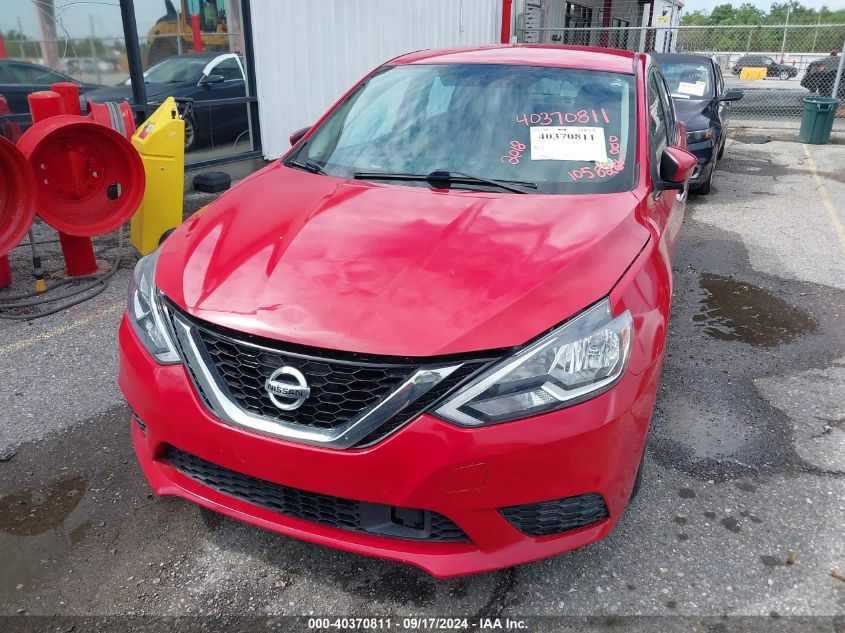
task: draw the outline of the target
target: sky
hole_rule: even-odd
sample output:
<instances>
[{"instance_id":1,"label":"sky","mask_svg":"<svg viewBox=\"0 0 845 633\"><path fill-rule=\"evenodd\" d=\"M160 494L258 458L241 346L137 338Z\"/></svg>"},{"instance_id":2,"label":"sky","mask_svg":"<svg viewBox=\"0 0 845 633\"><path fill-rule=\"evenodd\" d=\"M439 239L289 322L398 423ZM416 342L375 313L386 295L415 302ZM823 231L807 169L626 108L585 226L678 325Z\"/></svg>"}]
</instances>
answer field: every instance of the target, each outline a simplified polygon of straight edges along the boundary
<instances>
[{"instance_id":1,"label":"sky","mask_svg":"<svg viewBox=\"0 0 845 633\"><path fill-rule=\"evenodd\" d=\"M90 37L92 19L96 36L108 38L123 37L122 21L118 0L55 0L57 19L61 13L61 20L71 37L76 38ZM23 31L29 37L38 38L37 5L31 0L0 0L0 30L18 29L18 18ZM139 34L142 38L153 25L157 19L165 14L165 0L135 0L136 20ZM178 6L181 2L177 0L173 3ZM59 28L59 37L64 37Z\"/></svg>"},{"instance_id":2,"label":"sky","mask_svg":"<svg viewBox=\"0 0 845 633\"><path fill-rule=\"evenodd\" d=\"M85 38L91 36L92 22L96 36L109 38L122 36L123 32L118 0L56 0L57 14L61 14L61 20L72 38ZM33 0L0 0L0 30L18 29L18 18L23 32L33 38L38 38L37 8ZM136 18L139 34L142 38L165 11L164 0L135 0ZM686 0L684 11L688 13L697 10L711 10L714 6L725 3L725 0ZM845 0L800 0L804 5L813 8L819 8L824 5L831 9L845 8ZM771 6L772 0L751 0L754 5L766 10ZM174 4L178 6L180 0L175 0Z\"/></svg>"}]
</instances>

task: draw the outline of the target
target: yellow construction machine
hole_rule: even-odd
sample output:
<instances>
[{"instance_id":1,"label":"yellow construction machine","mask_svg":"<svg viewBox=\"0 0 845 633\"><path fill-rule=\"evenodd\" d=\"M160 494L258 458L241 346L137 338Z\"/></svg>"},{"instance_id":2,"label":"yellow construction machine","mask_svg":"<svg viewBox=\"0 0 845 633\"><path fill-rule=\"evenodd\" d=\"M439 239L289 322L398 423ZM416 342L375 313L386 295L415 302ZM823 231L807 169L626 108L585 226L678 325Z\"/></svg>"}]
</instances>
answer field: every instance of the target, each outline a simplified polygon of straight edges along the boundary
<instances>
[{"instance_id":1,"label":"yellow construction machine","mask_svg":"<svg viewBox=\"0 0 845 633\"><path fill-rule=\"evenodd\" d=\"M202 46L202 51L229 51L228 22L228 12L231 8L232 0L181 0L181 11L178 11L171 0L165 0L166 14L158 20L149 32L147 38L148 48L147 67L151 66L165 58L194 50L194 40L190 16L195 15L199 16Z\"/></svg>"}]
</instances>

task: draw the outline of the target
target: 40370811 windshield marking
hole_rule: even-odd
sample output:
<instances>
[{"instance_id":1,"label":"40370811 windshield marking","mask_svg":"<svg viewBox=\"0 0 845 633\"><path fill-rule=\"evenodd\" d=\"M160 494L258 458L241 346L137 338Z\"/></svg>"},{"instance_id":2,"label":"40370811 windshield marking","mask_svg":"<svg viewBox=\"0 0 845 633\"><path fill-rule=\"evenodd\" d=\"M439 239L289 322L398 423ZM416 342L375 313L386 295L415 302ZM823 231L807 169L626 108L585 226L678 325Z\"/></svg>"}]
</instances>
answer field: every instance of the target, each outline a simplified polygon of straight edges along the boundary
<instances>
[{"instance_id":1,"label":"40370811 windshield marking","mask_svg":"<svg viewBox=\"0 0 845 633\"><path fill-rule=\"evenodd\" d=\"M604 108L600 108L598 111L594 109L589 110L583 109L576 112L545 112L525 114L516 114L516 122L527 126L536 125L549 126L553 125L553 117L557 118L557 123L562 126L566 123L601 123L610 124L611 122Z\"/></svg>"}]
</instances>

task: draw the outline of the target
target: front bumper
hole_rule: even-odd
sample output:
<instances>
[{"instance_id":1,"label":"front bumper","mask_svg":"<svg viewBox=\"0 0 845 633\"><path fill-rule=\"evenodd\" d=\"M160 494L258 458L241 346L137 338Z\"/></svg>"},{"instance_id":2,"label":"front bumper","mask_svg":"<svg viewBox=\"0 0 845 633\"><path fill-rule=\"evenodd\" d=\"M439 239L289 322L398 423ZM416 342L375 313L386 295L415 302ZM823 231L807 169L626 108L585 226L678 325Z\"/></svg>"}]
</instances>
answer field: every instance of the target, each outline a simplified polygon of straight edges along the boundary
<instances>
[{"instance_id":1,"label":"front bumper","mask_svg":"<svg viewBox=\"0 0 845 633\"><path fill-rule=\"evenodd\" d=\"M214 418L200 402L183 365L159 365L146 353L125 317L120 328L120 388L145 427L132 423L132 438L141 467L156 494L179 496L221 513L279 533L354 552L411 563L441 577L481 572L539 559L586 545L608 534L626 507L641 456L656 393L660 359L638 374L628 371L614 388L592 400L542 416L481 429L462 429L424 414L398 432L368 449L334 450L292 443L228 425ZM304 491L399 507L428 509L449 518L467 535L468 541L439 543L400 539L340 529L285 515L217 491L180 472L163 458L170 446L232 471ZM533 537L520 532L499 512L500 508L593 493L603 496L609 517L589 526L556 535Z\"/></svg>"},{"instance_id":2,"label":"front bumper","mask_svg":"<svg viewBox=\"0 0 845 633\"><path fill-rule=\"evenodd\" d=\"M717 152L718 140L714 138L699 142L689 144L686 149L696 156L697 163L690 181L690 185L693 186L703 183L707 181L714 166L714 158Z\"/></svg>"}]
</instances>

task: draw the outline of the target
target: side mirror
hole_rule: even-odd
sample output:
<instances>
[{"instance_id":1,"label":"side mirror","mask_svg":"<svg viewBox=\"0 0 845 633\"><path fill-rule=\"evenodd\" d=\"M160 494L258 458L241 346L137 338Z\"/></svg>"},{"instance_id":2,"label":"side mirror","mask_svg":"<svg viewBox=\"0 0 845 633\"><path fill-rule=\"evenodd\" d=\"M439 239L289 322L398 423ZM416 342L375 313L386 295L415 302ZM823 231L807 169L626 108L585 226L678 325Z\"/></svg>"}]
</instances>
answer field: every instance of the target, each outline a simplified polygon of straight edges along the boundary
<instances>
[{"instance_id":1,"label":"side mirror","mask_svg":"<svg viewBox=\"0 0 845 633\"><path fill-rule=\"evenodd\" d=\"M297 130L292 133L289 138L291 146L292 146L299 142L303 136L308 133L312 126L308 126Z\"/></svg>"},{"instance_id":2,"label":"side mirror","mask_svg":"<svg viewBox=\"0 0 845 633\"><path fill-rule=\"evenodd\" d=\"M692 174L697 162L695 155L678 147L667 147L661 155L658 167L658 179L654 184L654 190L662 190L673 189L678 190L683 189Z\"/></svg>"},{"instance_id":3,"label":"side mirror","mask_svg":"<svg viewBox=\"0 0 845 633\"><path fill-rule=\"evenodd\" d=\"M226 79L221 75L213 74L203 76L199 83L202 85L219 83L224 81Z\"/></svg>"},{"instance_id":4,"label":"side mirror","mask_svg":"<svg viewBox=\"0 0 845 633\"><path fill-rule=\"evenodd\" d=\"M743 91L739 89L727 89L719 98L719 102L725 102L736 101L742 99L744 95Z\"/></svg>"}]
</instances>

